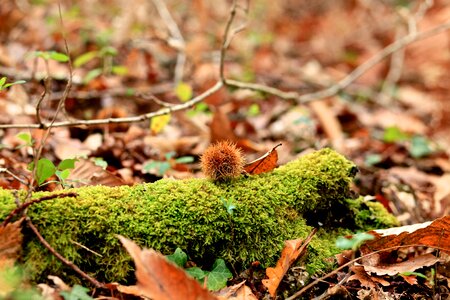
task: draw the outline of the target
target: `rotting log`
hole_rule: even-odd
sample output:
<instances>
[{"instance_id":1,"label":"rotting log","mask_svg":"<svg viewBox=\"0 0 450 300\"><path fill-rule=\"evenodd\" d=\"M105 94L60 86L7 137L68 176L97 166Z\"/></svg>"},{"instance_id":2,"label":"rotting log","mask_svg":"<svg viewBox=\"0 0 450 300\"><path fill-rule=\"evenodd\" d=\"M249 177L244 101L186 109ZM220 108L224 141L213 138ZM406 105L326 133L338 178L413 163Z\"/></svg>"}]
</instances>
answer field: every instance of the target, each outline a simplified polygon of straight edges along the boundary
<instances>
[{"instance_id":1,"label":"rotting log","mask_svg":"<svg viewBox=\"0 0 450 300\"><path fill-rule=\"evenodd\" d=\"M354 164L333 150L324 149L301 157L268 173L255 176L244 176L225 182L216 182L206 179L171 180L166 178L150 184L115 187L93 186L69 190L78 194L73 198L60 198L41 202L30 207L27 214L46 240L61 254L96 279L106 282L131 282L134 277L131 259L118 241L117 234L130 238L142 246L155 249L165 254L170 254L178 247L185 251L194 262L207 264L221 257L237 271L244 269L253 261L260 261L264 267L274 265L279 256L285 240L306 237L313 227L320 225L320 229L310 244L305 262L307 269L311 274L328 265L322 260L340 251L334 247L334 241L337 236L357 231L396 225L396 221L380 204L353 197L349 186L357 170ZM72 270L62 264L43 247L32 233L25 229L25 236L22 262L32 281L41 283L49 275L56 275L73 284L80 280ZM0 189L0 221L16 207L12 191ZM34 199L50 194L38 192L33 194ZM231 211L227 211L226 202L231 203L236 207Z\"/></svg>"}]
</instances>

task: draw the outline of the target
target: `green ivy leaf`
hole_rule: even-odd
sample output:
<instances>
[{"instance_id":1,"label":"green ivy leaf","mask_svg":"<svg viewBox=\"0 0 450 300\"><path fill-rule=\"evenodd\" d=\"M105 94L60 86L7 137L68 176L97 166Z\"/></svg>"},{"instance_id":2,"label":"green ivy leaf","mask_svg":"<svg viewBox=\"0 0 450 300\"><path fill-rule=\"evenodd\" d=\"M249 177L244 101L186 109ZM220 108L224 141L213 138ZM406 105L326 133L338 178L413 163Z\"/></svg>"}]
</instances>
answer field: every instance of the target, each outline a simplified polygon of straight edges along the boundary
<instances>
[{"instance_id":1,"label":"green ivy leaf","mask_svg":"<svg viewBox=\"0 0 450 300\"><path fill-rule=\"evenodd\" d=\"M411 145L409 149L409 152L413 158L420 158L428 155L432 153L432 150L430 146L429 142L425 137L421 136L414 136L411 140Z\"/></svg>"},{"instance_id":2,"label":"green ivy leaf","mask_svg":"<svg viewBox=\"0 0 450 300\"><path fill-rule=\"evenodd\" d=\"M62 291L60 293L62 297L66 300L92 300L94 299L87 294L89 290L88 288L78 285L74 285L70 292Z\"/></svg>"},{"instance_id":3,"label":"green ivy leaf","mask_svg":"<svg viewBox=\"0 0 450 300\"><path fill-rule=\"evenodd\" d=\"M98 57L98 51L91 51L78 56L74 61L74 65L75 67L79 67L89 62L97 57Z\"/></svg>"},{"instance_id":4,"label":"green ivy leaf","mask_svg":"<svg viewBox=\"0 0 450 300\"><path fill-rule=\"evenodd\" d=\"M58 166L58 170L65 171L63 170L70 169L74 169L75 167L75 162L79 159L65 159L61 161Z\"/></svg>"},{"instance_id":5,"label":"green ivy leaf","mask_svg":"<svg viewBox=\"0 0 450 300\"><path fill-rule=\"evenodd\" d=\"M182 268L184 267L187 262L187 254L179 248L177 248L173 254L165 256L170 261L174 263L178 266Z\"/></svg>"},{"instance_id":6,"label":"green ivy leaf","mask_svg":"<svg viewBox=\"0 0 450 300\"><path fill-rule=\"evenodd\" d=\"M55 174L56 168L54 164L50 160L45 158L41 158L38 162L37 164L36 171L36 179L38 183L38 185L40 185L46 180Z\"/></svg>"},{"instance_id":7,"label":"green ivy leaf","mask_svg":"<svg viewBox=\"0 0 450 300\"><path fill-rule=\"evenodd\" d=\"M185 102L191 99L193 94L192 87L186 83L182 82L181 82L176 86L175 91L175 93L180 100L180 101Z\"/></svg>"},{"instance_id":8,"label":"green ivy leaf","mask_svg":"<svg viewBox=\"0 0 450 300\"><path fill-rule=\"evenodd\" d=\"M350 238L343 237L341 236L337 238L336 242L336 246L341 249L348 249L357 250L361 244L365 242L366 241L374 239L374 236L370 234L363 232L354 235Z\"/></svg>"},{"instance_id":9,"label":"green ivy leaf","mask_svg":"<svg viewBox=\"0 0 450 300\"><path fill-rule=\"evenodd\" d=\"M186 273L197 280L201 282L202 282L204 278L208 275L209 272L201 270L199 267L193 267L185 269Z\"/></svg>"},{"instance_id":10,"label":"green ivy leaf","mask_svg":"<svg viewBox=\"0 0 450 300\"><path fill-rule=\"evenodd\" d=\"M216 291L226 286L228 279L232 278L232 274L228 268L227 268L224 260L222 259L217 259L214 263L211 272L209 272L207 282L207 288L210 290Z\"/></svg>"}]
</instances>

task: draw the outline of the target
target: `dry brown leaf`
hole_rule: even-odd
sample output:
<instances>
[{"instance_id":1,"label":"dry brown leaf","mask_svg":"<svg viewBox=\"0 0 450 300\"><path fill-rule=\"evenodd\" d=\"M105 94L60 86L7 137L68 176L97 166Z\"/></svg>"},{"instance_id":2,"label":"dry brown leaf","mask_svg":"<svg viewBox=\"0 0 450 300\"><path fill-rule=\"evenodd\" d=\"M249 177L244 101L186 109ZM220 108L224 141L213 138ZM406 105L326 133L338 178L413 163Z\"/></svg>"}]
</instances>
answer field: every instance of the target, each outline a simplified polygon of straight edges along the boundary
<instances>
[{"instance_id":1,"label":"dry brown leaf","mask_svg":"<svg viewBox=\"0 0 450 300\"><path fill-rule=\"evenodd\" d=\"M126 184L123 180L117 176L99 166L95 165L92 161L85 159L79 159L75 164L75 168L71 171L69 176L67 179L68 183L76 187L91 185L120 186Z\"/></svg>"},{"instance_id":2,"label":"dry brown leaf","mask_svg":"<svg viewBox=\"0 0 450 300\"><path fill-rule=\"evenodd\" d=\"M14 263L19 257L20 253L22 249L22 244L23 236L21 232L21 224L24 219L22 218L15 222L7 224L6 226L0 228L0 269L7 267L12 267Z\"/></svg>"},{"instance_id":3,"label":"dry brown leaf","mask_svg":"<svg viewBox=\"0 0 450 300\"><path fill-rule=\"evenodd\" d=\"M210 142L213 143L220 141L226 140L234 142L238 142L238 138L234 132L232 128L231 123L228 117L223 108L219 106L215 110L210 126Z\"/></svg>"},{"instance_id":4,"label":"dry brown leaf","mask_svg":"<svg viewBox=\"0 0 450 300\"><path fill-rule=\"evenodd\" d=\"M373 232L376 238L367 242L361 246L360 250L363 255L375 251L398 246L417 245L424 245L430 247L436 247L448 254L450 253L450 216L445 216L434 221L423 229L423 224L418 224L419 229L408 233L406 230L414 230L414 227L407 227L407 229L402 228L404 227L396 228L397 232L402 232L399 234L397 233L386 236L382 236L377 232Z\"/></svg>"},{"instance_id":5,"label":"dry brown leaf","mask_svg":"<svg viewBox=\"0 0 450 300\"><path fill-rule=\"evenodd\" d=\"M290 240L285 241L285 245L282 251L280 259L279 259L275 268L270 267L266 269L266 275L270 278L262 280L263 285L267 288L271 296L275 298L277 289L281 281L291 265L296 261L301 253L303 253L316 231L315 228L304 241L302 239Z\"/></svg>"},{"instance_id":6,"label":"dry brown leaf","mask_svg":"<svg viewBox=\"0 0 450 300\"><path fill-rule=\"evenodd\" d=\"M220 300L257 300L257 298L253 293L249 287L245 285L245 280L240 283L232 286L226 287L222 289L215 293L214 294L219 297Z\"/></svg>"},{"instance_id":7,"label":"dry brown leaf","mask_svg":"<svg viewBox=\"0 0 450 300\"><path fill-rule=\"evenodd\" d=\"M356 280L360 282L361 286L370 288L371 289L375 288L377 282L384 286L387 286L391 284L387 281L379 277L373 276L371 276L365 271L363 266L352 266L350 269L355 273L351 276L350 276L348 280L350 281L352 280Z\"/></svg>"},{"instance_id":8,"label":"dry brown leaf","mask_svg":"<svg viewBox=\"0 0 450 300\"><path fill-rule=\"evenodd\" d=\"M342 149L343 145L344 136L342 127L336 115L332 110L332 108L328 105L326 100L322 100L320 101L313 101L309 103L311 110L315 113L319 120L328 138L329 138L333 145L338 151Z\"/></svg>"},{"instance_id":9,"label":"dry brown leaf","mask_svg":"<svg viewBox=\"0 0 450 300\"><path fill-rule=\"evenodd\" d=\"M418 283L417 276L415 275L406 275L400 274L400 275L405 281L411 285L416 285Z\"/></svg>"},{"instance_id":10,"label":"dry brown leaf","mask_svg":"<svg viewBox=\"0 0 450 300\"><path fill-rule=\"evenodd\" d=\"M420 268L433 265L440 260L432 254L424 254L399 263L397 263L386 265L379 265L375 266L365 265L363 266L366 272L374 273L378 275L386 275L393 276L399 274L399 273L412 272Z\"/></svg>"},{"instance_id":11,"label":"dry brown leaf","mask_svg":"<svg viewBox=\"0 0 450 300\"><path fill-rule=\"evenodd\" d=\"M190 277L181 269L170 262L162 255L151 249L145 249L141 250L139 246L132 241L127 239L122 236L118 237L133 259L136 267L137 289L128 286L128 290L135 293L140 291L140 295L156 300L172 300L176 299L193 300L217 300L217 298L201 287L199 283L194 279Z\"/></svg>"},{"instance_id":12,"label":"dry brown leaf","mask_svg":"<svg viewBox=\"0 0 450 300\"><path fill-rule=\"evenodd\" d=\"M245 172L246 172L251 175L255 175L267 172L269 172L275 168L277 164L278 158L278 154L276 148L282 145L281 143L280 143L264 155L261 157L247 164L244 168Z\"/></svg>"},{"instance_id":13,"label":"dry brown leaf","mask_svg":"<svg viewBox=\"0 0 450 300\"><path fill-rule=\"evenodd\" d=\"M375 288L375 284L368 274L365 272L363 267L361 266L353 266L349 269L355 273L349 277L348 280L349 281L355 280L360 282L361 286L371 288Z\"/></svg>"}]
</instances>

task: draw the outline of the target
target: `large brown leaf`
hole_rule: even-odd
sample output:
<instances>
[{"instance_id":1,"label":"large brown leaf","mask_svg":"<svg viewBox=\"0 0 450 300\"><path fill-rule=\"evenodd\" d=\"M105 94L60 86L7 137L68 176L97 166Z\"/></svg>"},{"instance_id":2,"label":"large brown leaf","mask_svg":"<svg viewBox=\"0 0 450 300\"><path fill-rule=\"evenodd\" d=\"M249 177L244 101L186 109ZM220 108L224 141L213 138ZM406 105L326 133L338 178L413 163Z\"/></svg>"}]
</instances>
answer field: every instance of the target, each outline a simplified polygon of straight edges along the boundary
<instances>
[{"instance_id":1,"label":"large brown leaf","mask_svg":"<svg viewBox=\"0 0 450 300\"><path fill-rule=\"evenodd\" d=\"M11 267L18 258L22 249L22 244L23 236L21 232L21 225L23 218L13 223L10 223L3 227L0 227L0 269L7 267Z\"/></svg>"},{"instance_id":2,"label":"large brown leaf","mask_svg":"<svg viewBox=\"0 0 450 300\"><path fill-rule=\"evenodd\" d=\"M118 237L133 259L136 267L137 285L123 290L127 290L133 294L150 298L154 300L176 300L180 299L189 300L217 300L217 298L201 287L199 283L194 279L190 277L181 269L170 262L162 255L153 250L149 249L141 250L137 244L121 236Z\"/></svg>"}]
</instances>

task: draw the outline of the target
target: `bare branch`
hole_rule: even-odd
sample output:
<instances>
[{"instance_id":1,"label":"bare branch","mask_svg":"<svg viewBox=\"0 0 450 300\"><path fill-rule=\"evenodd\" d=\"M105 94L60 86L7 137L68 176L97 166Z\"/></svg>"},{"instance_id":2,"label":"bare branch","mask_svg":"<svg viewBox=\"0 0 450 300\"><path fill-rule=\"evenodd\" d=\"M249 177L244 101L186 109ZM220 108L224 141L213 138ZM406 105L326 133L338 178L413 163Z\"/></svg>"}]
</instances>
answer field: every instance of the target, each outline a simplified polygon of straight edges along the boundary
<instances>
[{"instance_id":1,"label":"bare branch","mask_svg":"<svg viewBox=\"0 0 450 300\"><path fill-rule=\"evenodd\" d=\"M176 48L178 52L176 65L175 68L175 76L174 80L176 85L183 79L184 67L186 59L185 48L185 41L177 24L173 18L166 5L163 0L152 0L157 10L162 19L165 23L169 31L171 36L176 40L176 44L174 48ZM169 45L172 45L169 40Z\"/></svg>"},{"instance_id":2,"label":"bare branch","mask_svg":"<svg viewBox=\"0 0 450 300\"><path fill-rule=\"evenodd\" d=\"M306 103L312 101L329 97L334 95L344 89L370 69L393 53L416 41L422 40L450 29L450 22L448 22L418 33L411 33L396 41L386 47L364 63L356 68L349 74L337 83L325 89L313 93L301 95L295 92L286 92L270 87L263 85L251 83L247 83L226 79L224 83L228 86L259 91L279 97L286 100L294 100L299 103Z\"/></svg>"},{"instance_id":3,"label":"bare branch","mask_svg":"<svg viewBox=\"0 0 450 300\"><path fill-rule=\"evenodd\" d=\"M145 121L157 116L164 115L173 112L187 109L202 101L219 90L223 87L223 83L219 80L216 84L201 94L195 97L187 102L175 105L169 108L164 108L157 111L144 114L132 117L86 120L64 121L51 123L45 123L41 126L45 129L51 126L52 128L61 127L85 126L102 125L108 124L127 123L133 123ZM40 128L40 124L0 124L0 129L15 128Z\"/></svg>"},{"instance_id":4,"label":"bare branch","mask_svg":"<svg viewBox=\"0 0 450 300\"><path fill-rule=\"evenodd\" d=\"M29 201L19 205L17 208L10 212L8 216L5 219L0 226L0 227L4 227L5 226L10 222L12 218L26 209L30 206L37 203L44 201L51 200L57 198L71 197L75 197L78 195L77 194L73 192L69 192L67 193L63 193L45 196L44 196L40 198Z\"/></svg>"}]
</instances>

